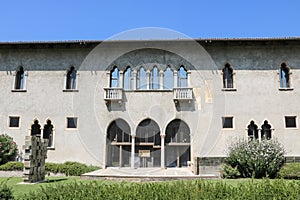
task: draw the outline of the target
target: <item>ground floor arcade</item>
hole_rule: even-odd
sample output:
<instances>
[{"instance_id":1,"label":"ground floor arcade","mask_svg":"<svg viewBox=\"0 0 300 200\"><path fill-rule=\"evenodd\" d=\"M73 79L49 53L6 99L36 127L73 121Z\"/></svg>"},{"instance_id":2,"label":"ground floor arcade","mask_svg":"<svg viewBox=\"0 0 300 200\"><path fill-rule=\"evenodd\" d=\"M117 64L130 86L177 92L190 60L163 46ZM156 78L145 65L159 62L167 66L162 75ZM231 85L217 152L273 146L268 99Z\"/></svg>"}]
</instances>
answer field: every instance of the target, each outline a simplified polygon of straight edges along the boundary
<instances>
[{"instance_id":1,"label":"ground floor arcade","mask_svg":"<svg viewBox=\"0 0 300 200\"><path fill-rule=\"evenodd\" d=\"M134 134L131 131L130 127L126 121L122 119L114 120L109 126L107 130L106 153L106 167L130 167L134 168L157 167L183 167L188 165L188 161L191 161L190 135L190 130L187 124L183 121L179 119L174 119L168 124L164 133L163 134L157 123L153 120L148 118L139 123Z\"/></svg>"}]
</instances>

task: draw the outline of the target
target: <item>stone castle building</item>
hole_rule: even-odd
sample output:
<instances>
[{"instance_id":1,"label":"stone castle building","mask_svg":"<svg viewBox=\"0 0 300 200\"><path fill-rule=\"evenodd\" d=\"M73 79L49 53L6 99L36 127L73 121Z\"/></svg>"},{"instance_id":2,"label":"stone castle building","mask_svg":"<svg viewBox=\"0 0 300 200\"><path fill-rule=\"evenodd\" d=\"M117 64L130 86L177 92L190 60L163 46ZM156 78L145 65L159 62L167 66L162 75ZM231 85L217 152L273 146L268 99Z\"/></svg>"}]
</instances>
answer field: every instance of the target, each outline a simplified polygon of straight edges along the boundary
<instances>
[{"instance_id":1,"label":"stone castle building","mask_svg":"<svg viewBox=\"0 0 300 200\"><path fill-rule=\"evenodd\" d=\"M0 103L0 132L12 136L21 150L26 135L40 135L44 138L49 138L47 162L76 161L106 167L183 167L193 164L195 157L210 159L218 159L226 156L226 147L233 141L239 138L256 139L276 139L286 147L288 160L295 161L300 159L300 134L298 120L300 109L298 105L300 97L300 38L260 38L256 39L210 39L186 40L138 40L116 41L71 41L49 42L0 42L0 86L1 90Z\"/></svg>"}]
</instances>

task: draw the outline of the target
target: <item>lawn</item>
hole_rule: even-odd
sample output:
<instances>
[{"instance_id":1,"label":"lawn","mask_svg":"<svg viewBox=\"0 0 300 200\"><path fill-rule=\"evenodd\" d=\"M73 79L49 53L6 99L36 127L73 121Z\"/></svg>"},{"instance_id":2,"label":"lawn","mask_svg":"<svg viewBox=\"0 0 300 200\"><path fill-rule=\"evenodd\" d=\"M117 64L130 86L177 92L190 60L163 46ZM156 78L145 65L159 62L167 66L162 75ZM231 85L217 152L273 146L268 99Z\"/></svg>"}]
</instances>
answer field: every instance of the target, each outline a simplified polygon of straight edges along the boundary
<instances>
[{"instance_id":1,"label":"lawn","mask_svg":"<svg viewBox=\"0 0 300 200\"><path fill-rule=\"evenodd\" d=\"M21 177L14 177L8 178L0 177L0 181L6 181L7 179L7 185L12 187L14 196L18 198L22 197L23 194L28 193L31 191L35 191L36 190L42 186L49 186L53 185L70 183L76 181L81 181L80 178L81 177L52 177L46 178L46 181L41 183L31 184L22 184L22 180L23 181Z\"/></svg>"}]
</instances>

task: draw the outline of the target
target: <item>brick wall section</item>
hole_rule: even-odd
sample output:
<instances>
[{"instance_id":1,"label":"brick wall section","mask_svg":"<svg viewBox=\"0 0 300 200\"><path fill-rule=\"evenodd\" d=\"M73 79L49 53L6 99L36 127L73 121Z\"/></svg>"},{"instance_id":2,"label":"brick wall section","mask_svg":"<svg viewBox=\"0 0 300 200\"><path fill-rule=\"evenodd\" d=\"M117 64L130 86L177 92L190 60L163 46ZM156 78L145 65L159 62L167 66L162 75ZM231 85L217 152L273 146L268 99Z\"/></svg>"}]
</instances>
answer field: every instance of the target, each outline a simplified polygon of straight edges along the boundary
<instances>
[{"instance_id":1,"label":"brick wall section","mask_svg":"<svg viewBox=\"0 0 300 200\"><path fill-rule=\"evenodd\" d=\"M47 152L48 140L46 139L41 139L41 137L37 136L25 136L25 142L24 149L25 153L24 160L23 181L29 183L33 183L43 181L45 178L45 161L47 157Z\"/></svg>"}]
</instances>

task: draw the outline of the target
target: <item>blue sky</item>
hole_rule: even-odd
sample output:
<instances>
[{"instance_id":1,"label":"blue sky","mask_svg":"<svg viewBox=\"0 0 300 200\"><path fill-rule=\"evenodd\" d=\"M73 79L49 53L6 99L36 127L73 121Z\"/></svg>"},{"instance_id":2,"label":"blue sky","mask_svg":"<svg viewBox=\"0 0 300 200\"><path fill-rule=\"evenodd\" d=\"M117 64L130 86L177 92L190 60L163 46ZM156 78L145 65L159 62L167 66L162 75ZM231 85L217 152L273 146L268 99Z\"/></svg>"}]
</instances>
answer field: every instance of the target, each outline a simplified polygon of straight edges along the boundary
<instances>
[{"instance_id":1,"label":"blue sky","mask_svg":"<svg viewBox=\"0 0 300 200\"><path fill-rule=\"evenodd\" d=\"M273 0L253 0L249 1L237 0L215 0L175 1L153 0L149 1L143 0L129 0L125 1L107 0L107 1L95 0L13 0L0 1L0 41L70 40L104 40L114 35L127 30L146 27L159 27L171 29L182 33L193 38L215 38L250 37L279 37L300 36L300 1L296 0L287 0L283 1Z\"/></svg>"}]
</instances>

